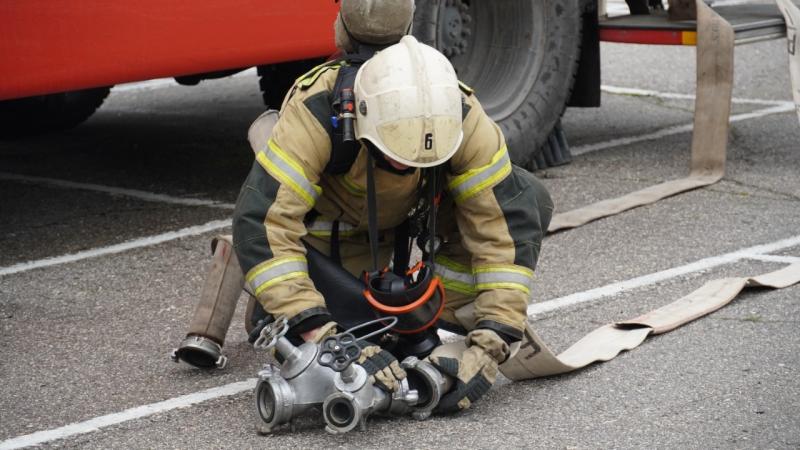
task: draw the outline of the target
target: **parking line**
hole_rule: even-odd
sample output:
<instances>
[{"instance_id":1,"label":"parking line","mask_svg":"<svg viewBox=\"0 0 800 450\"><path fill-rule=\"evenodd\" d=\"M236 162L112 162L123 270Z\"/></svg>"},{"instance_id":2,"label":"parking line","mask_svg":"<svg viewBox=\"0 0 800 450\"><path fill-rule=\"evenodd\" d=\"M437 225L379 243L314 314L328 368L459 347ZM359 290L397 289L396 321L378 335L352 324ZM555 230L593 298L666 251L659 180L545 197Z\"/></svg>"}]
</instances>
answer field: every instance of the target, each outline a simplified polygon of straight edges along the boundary
<instances>
[{"instance_id":1,"label":"parking line","mask_svg":"<svg viewBox=\"0 0 800 450\"><path fill-rule=\"evenodd\" d=\"M65 180L43 177L24 175L4 172L0 172L0 180L42 185L46 185L81 190L85 190L128 197L150 202L156 202L180 205L185 206L197 206L233 210L235 205L228 203L220 202L213 200L186 198L177 197L144 191L89 183L82 183Z\"/></svg>"},{"instance_id":2,"label":"parking line","mask_svg":"<svg viewBox=\"0 0 800 450\"><path fill-rule=\"evenodd\" d=\"M161 234L128 241L113 245L60 256L25 262L6 267L0 267L0 276L11 275L35 269L69 263L91 258L123 252L133 249L155 245L181 238L198 235L232 226L230 220L215 220L202 225L189 227Z\"/></svg>"},{"instance_id":3,"label":"parking line","mask_svg":"<svg viewBox=\"0 0 800 450\"><path fill-rule=\"evenodd\" d=\"M618 95L639 96L667 99L693 100L697 97L693 94L688 94L665 92L650 90L624 87L609 85L601 85L601 90L610 94ZM731 103L738 104L751 104L769 106L778 106L792 103L791 101L779 100L756 99L733 97Z\"/></svg>"},{"instance_id":4,"label":"parking line","mask_svg":"<svg viewBox=\"0 0 800 450\"><path fill-rule=\"evenodd\" d=\"M742 249L726 254L703 259L684 265L596 288L540 303L531 304L528 308L528 317L533 317L552 311L616 295L625 291L653 284L684 275L731 263L744 258L754 258L769 253L800 245L800 235L799 235L771 243Z\"/></svg>"},{"instance_id":5,"label":"parking line","mask_svg":"<svg viewBox=\"0 0 800 450\"><path fill-rule=\"evenodd\" d=\"M784 263L791 264L800 263L800 257L789 256L775 255L753 255L746 258L760 261L769 262Z\"/></svg>"},{"instance_id":6,"label":"parking line","mask_svg":"<svg viewBox=\"0 0 800 450\"><path fill-rule=\"evenodd\" d=\"M232 396L253 389L256 383L256 379L252 378L244 381L232 383L198 392L169 399L164 401L132 408L120 412L97 417L83 422L21 436L0 442L0 450L17 449L37 445L72 436L93 432L106 427L145 417L170 410L189 407L195 404L222 397Z\"/></svg>"},{"instance_id":7,"label":"parking line","mask_svg":"<svg viewBox=\"0 0 800 450\"><path fill-rule=\"evenodd\" d=\"M602 142L572 147L571 152L573 156L577 156L605 149L624 146L644 141L654 140L673 135L691 132L693 128L693 124L678 125L665 128L649 133L614 139ZM729 118L731 123L773 115L795 111L795 105L789 102L785 102L780 105L757 110L752 112L733 115Z\"/></svg>"},{"instance_id":8,"label":"parking line","mask_svg":"<svg viewBox=\"0 0 800 450\"><path fill-rule=\"evenodd\" d=\"M124 411L103 416L49 430L45 430L13 438L0 443L0 450L21 448L48 442L94 431L110 426L179 408L183 408L217 398L231 396L254 388L256 379L249 379L155 403L132 408ZM528 314L533 316L546 312L612 296L628 290L654 284L664 280L734 262L741 259L768 256L764 254L800 245L800 235L762 245L753 246L722 255L707 258L685 265L578 293L529 306ZM448 336L452 333L442 333Z\"/></svg>"}]
</instances>

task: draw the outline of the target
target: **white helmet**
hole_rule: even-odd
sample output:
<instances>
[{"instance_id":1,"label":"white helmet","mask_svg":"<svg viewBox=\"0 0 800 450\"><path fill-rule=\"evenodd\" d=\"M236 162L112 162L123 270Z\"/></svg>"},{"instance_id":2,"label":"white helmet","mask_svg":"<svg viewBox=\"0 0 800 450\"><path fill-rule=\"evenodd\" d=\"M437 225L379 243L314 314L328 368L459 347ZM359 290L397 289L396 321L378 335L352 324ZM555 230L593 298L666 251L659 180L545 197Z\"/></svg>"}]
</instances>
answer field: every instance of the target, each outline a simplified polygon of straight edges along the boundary
<instances>
[{"instance_id":1,"label":"white helmet","mask_svg":"<svg viewBox=\"0 0 800 450\"><path fill-rule=\"evenodd\" d=\"M382 50L362 65L356 77L354 88L357 105L356 138L367 140L393 160L412 167L431 167L447 161L458 149L463 138L462 125L462 96L454 69L446 57L433 48L420 43L413 36L404 36L399 43Z\"/></svg>"}]
</instances>

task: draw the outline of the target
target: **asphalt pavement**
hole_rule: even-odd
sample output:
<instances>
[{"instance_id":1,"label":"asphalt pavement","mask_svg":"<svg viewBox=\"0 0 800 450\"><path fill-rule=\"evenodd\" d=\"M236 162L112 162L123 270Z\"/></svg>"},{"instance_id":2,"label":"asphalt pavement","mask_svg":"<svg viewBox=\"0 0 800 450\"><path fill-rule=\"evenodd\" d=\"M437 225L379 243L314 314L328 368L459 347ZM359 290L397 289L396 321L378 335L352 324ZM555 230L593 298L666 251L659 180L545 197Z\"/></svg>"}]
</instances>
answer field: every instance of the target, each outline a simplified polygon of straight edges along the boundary
<instances>
[{"instance_id":1,"label":"asphalt pavement","mask_svg":"<svg viewBox=\"0 0 800 450\"><path fill-rule=\"evenodd\" d=\"M168 355L185 334L209 259L209 241L216 233L229 231L230 209L253 159L245 138L248 124L263 110L254 73L185 87L166 82L116 88L96 115L75 130L0 143L0 395L0 449L27 436L47 436L42 445L71 448L377 448L800 448L800 336L800 288L748 291L720 311L655 339L613 360L567 375L514 383L501 379L488 395L465 413L426 420L374 418L366 431L332 437L313 416L301 420L294 429L267 436L256 435L252 391L235 383L250 381L267 358L247 345L239 308L227 340L228 369L206 373L169 361ZM769 114L763 110L791 102L785 41L780 40L737 47L733 115L751 114L731 125L726 179L716 184L546 238L532 301L543 304L599 288L602 296L532 316L532 326L558 352L604 323L631 318L682 297L711 279L767 273L800 258L800 126L793 110ZM602 45L604 95L601 109L569 109L562 122L576 155L572 164L538 172L560 212L688 174L690 133L676 128L692 123L693 100L669 94L693 94L695 53L691 48ZM228 385L232 392L170 410L162 402ZM698 267L615 293L608 286L696 263ZM770 243L773 249L712 264L714 257ZM63 432L67 426L97 428L85 433ZM128 419L119 417L149 408L153 410ZM633 89L655 91L647 97Z\"/></svg>"}]
</instances>

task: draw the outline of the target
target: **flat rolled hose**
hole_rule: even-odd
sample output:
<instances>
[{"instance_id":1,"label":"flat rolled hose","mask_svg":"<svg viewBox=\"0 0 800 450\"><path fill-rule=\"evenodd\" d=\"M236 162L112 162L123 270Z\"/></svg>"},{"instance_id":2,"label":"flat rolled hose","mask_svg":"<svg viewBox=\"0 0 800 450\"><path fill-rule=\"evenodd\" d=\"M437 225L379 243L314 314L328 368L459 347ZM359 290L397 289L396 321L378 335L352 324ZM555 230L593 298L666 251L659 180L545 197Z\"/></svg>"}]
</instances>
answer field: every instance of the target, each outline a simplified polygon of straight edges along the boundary
<instances>
[{"instance_id":1,"label":"flat rolled hose","mask_svg":"<svg viewBox=\"0 0 800 450\"><path fill-rule=\"evenodd\" d=\"M211 339L221 346L223 345L244 284L244 277L233 248L230 236L218 236L212 240L212 260L200 295L200 299L189 327L189 335L202 336Z\"/></svg>"}]
</instances>

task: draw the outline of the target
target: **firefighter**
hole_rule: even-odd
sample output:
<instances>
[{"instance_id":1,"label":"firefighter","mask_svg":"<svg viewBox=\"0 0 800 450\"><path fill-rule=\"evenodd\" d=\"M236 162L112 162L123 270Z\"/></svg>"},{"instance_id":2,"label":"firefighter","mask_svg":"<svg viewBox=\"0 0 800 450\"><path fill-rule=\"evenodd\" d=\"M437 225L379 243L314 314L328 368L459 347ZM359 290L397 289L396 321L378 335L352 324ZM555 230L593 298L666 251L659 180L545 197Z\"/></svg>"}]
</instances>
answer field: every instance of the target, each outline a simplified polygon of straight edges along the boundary
<instances>
[{"instance_id":1,"label":"firefighter","mask_svg":"<svg viewBox=\"0 0 800 450\"><path fill-rule=\"evenodd\" d=\"M186 337L172 353L173 361L182 361L199 368L223 368L228 361L221 351L244 284L242 273L232 249L231 235L214 237L211 244L212 261L199 297L198 303ZM340 11L334 22L335 42L340 53L357 53L361 50L365 55L398 42L400 38L410 32L413 18L414 0L341 0ZM246 328L250 331L259 317L260 310L251 297L246 314ZM256 121L249 133L259 135L260 126L264 121Z\"/></svg>"},{"instance_id":2,"label":"firefighter","mask_svg":"<svg viewBox=\"0 0 800 450\"><path fill-rule=\"evenodd\" d=\"M447 302L426 325L434 324L468 336L461 344L438 346L428 358L443 371L460 381L439 406L442 411L464 409L493 385L498 364L508 357L510 345L521 339L532 274L553 207L547 192L532 175L510 164L500 129L486 116L472 92L455 80L453 69L439 53L408 38L404 45L388 50L365 67L356 90L357 146L341 145L341 126L334 127L331 98L338 99L345 71L353 72L374 51L382 50L410 31L413 1L343 0L335 25L337 47L363 59L325 64L302 77L286 97L277 126L263 116L252 125L249 138L258 156L237 200L233 241L224 235L212 243L213 260L189 333L172 357L201 368L225 366L222 345L243 286L252 295L246 316L247 330L279 314L290 318L290 339L317 342L347 326L337 326L320 291L326 281L307 275L316 249L327 255L354 276L389 259L402 250L395 231L420 204L423 186L434 186L423 173L440 172L446 183L437 202L439 229L435 227L425 253L435 253L433 265ZM405 375L393 355L373 344L362 350L361 362L379 385L391 391ZM372 167L376 195L374 248L369 242L368 167ZM406 105L407 118L393 117L380 105L392 100L381 92L394 89L394 105ZM339 305L338 323L358 323L364 312ZM434 104L439 117L430 122L412 114L431 115ZM422 356L434 349L425 341L422 350L405 352ZM411 77L404 69L414 68L421 78ZM393 19L377 23L369 14ZM405 144L417 140L418 154ZM390 348L396 353L405 350L395 344ZM418 93L423 102L409 103ZM389 125L392 121L405 124L405 128ZM398 67L393 59L406 61Z\"/></svg>"},{"instance_id":3,"label":"firefighter","mask_svg":"<svg viewBox=\"0 0 800 450\"><path fill-rule=\"evenodd\" d=\"M375 266L389 263L391 253L400 251L397 231L430 192L426 224L439 222L422 238L424 254L433 255L434 270L443 287L445 302L426 323L425 317L414 318L429 327L432 323L467 334L459 351L448 345L433 349L428 358L439 370L455 379L454 388L442 398L438 408L442 413L464 409L487 392L496 379L498 366L509 357L511 347L522 339L534 270L553 207L547 191L531 174L511 164L501 130L486 114L472 91L459 83L451 63L437 51L406 35L400 42L377 53L359 68L354 83L354 103L343 110L354 112L355 153L352 159L343 157L335 136L348 124L333 119L328 99L339 96L342 66L326 65L301 78L286 100L268 141L263 143L237 201L233 229L235 251L249 289L269 315L288 317L292 339L318 342L337 330L337 321L347 318L347 308L335 318L328 309L335 296L323 297L309 273L306 245L334 258L355 277L374 264L366 276L368 285L389 275ZM366 345L359 360L378 385L391 392L405 375L394 357L378 345ZM462 310L470 311L467 318L457 312Z\"/></svg>"}]
</instances>

